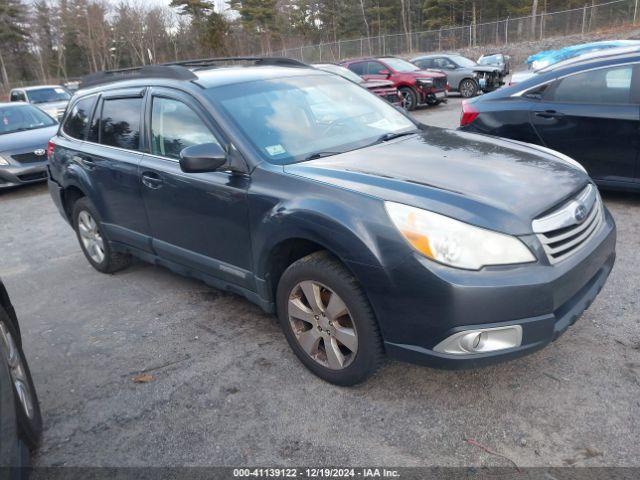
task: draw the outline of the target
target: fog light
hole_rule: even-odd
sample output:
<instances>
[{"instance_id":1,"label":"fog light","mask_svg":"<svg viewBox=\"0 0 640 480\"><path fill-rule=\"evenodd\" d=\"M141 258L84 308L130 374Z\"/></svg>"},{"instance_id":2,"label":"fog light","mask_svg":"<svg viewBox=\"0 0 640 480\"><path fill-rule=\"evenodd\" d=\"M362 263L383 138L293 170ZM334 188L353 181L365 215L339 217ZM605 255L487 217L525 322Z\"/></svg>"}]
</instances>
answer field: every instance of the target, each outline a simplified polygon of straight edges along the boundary
<instances>
[{"instance_id":1,"label":"fog light","mask_svg":"<svg viewBox=\"0 0 640 480\"><path fill-rule=\"evenodd\" d=\"M459 355L470 355L491 352L520 346L522 341L522 328L519 324L510 326L470 330L459 332L447 338L438 344L434 349L435 352Z\"/></svg>"}]
</instances>

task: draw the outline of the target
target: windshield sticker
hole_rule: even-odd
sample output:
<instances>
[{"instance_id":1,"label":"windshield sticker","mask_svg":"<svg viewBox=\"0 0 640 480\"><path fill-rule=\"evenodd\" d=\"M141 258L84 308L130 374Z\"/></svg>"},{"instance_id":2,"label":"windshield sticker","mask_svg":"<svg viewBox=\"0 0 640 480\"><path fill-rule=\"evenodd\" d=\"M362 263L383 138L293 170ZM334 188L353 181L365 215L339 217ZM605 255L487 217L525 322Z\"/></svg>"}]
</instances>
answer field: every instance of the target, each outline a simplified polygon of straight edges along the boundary
<instances>
[{"instance_id":1,"label":"windshield sticker","mask_svg":"<svg viewBox=\"0 0 640 480\"><path fill-rule=\"evenodd\" d=\"M286 151L282 145L278 144L277 145L267 146L266 145L265 149L270 156L274 156L286 153Z\"/></svg>"}]
</instances>

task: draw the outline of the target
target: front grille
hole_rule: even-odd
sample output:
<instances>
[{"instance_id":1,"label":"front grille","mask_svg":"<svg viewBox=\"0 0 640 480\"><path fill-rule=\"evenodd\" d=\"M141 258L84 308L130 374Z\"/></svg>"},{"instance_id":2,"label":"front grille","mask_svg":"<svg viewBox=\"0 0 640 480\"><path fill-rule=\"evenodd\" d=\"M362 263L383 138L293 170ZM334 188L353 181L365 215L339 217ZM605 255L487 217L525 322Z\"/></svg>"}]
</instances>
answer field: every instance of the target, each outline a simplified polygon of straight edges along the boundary
<instances>
[{"instance_id":1,"label":"front grille","mask_svg":"<svg viewBox=\"0 0 640 480\"><path fill-rule=\"evenodd\" d=\"M438 77L434 78L433 83L434 87L439 90L442 90L446 88L447 80L445 77Z\"/></svg>"},{"instance_id":2,"label":"front grille","mask_svg":"<svg viewBox=\"0 0 640 480\"><path fill-rule=\"evenodd\" d=\"M589 185L574 198L566 202L551 213L532 221L533 230L542 244L550 263L555 264L580 251L600 229L603 223L604 217L602 202L596 188L592 185Z\"/></svg>"},{"instance_id":3,"label":"front grille","mask_svg":"<svg viewBox=\"0 0 640 480\"><path fill-rule=\"evenodd\" d=\"M46 161L47 159L46 154L38 155L34 152L26 152L28 153L14 154L11 158L17 162L22 163L30 163Z\"/></svg>"}]
</instances>

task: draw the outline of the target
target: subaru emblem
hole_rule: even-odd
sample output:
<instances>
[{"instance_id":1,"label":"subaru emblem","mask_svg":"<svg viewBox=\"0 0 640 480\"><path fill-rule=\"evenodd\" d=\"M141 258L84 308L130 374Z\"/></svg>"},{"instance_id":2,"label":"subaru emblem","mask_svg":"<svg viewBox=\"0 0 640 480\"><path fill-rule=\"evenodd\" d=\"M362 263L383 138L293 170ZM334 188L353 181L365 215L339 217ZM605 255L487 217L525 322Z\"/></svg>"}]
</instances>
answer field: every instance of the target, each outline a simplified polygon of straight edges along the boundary
<instances>
[{"instance_id":1,"label":"subaru emblem","mask_svg":"<svg viewBox=\"0 0 640 480\"><path fill-rule=\"evenodd\" d=\"M33 153L37 156L41 156L45 155L46 152L45 149L35 149Z\"/></svg>"},{"instance_id":2,"label":"subaru emblem","mask_svg":"<svg viewBox=\"0 0 640 480\"><path fill-rule=\"evenodd\" d=\"M587 215L587 210L585 206L581 204L577 206L574 212L574 217L577 222L580 223L585 220L585 219Z\"/></svg>"}]
</instances>

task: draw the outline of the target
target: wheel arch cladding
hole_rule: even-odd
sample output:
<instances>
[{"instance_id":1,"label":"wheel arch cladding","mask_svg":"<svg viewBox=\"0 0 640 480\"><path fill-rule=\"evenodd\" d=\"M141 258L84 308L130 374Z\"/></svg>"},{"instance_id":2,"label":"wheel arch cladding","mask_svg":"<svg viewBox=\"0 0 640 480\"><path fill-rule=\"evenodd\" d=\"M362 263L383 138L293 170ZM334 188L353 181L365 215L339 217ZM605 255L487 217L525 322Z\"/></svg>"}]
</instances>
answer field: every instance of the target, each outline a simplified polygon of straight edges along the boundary
<instances>
[{"instance_id":1,"label":"wheel arch cladding","mask_svg":"<svg viewBox=\"0 0 640 480\"><path fill-rule=\"evenodd\" d=\"M62 190L62 200L64 208L67 218L71 223L73 222L72 215L73 211L73 207L78 200L83 197L87 196L85 192L82 189L75 185L70 185Z\"/></svg>"},{"instance_id":2,"label":"wheel arch cladding","mask_svg":"<svg viewBox=\"0 0 640 480\"><path fill-rule=\"evenodd\" d=\"M259 231L254 240L254 247L256 251L256 275L270 283L270 294L274 293L281 274L290 264L303 257L317 251L324 250L330 253L344 265L358 280L361 284L365 284L357 267L361 265L376 269L381 268L381 256L377 240L371 234L372 229L365 228L362 212L347 203L339 206L331 201L317 199L302 199L299 203L313 203L314 205L297 205L293 208L275 207L261 224Z\"/></svg>"}]
</instances>

